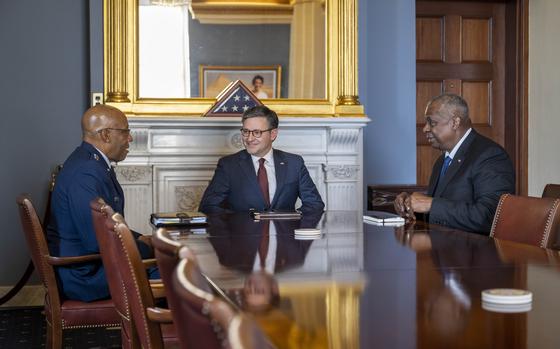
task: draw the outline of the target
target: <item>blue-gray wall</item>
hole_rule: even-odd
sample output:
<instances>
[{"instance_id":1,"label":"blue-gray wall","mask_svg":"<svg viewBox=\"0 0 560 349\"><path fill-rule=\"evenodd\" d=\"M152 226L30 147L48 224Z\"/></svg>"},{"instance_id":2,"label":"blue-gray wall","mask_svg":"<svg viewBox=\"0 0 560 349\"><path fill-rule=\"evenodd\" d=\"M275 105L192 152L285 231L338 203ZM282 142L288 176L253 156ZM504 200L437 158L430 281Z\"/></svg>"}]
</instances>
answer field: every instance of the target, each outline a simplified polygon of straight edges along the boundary
<instances>
[{"instance_id":1,"label":"blue-gray wall","mask_svg":"<svg viewBox=\"0 0 560 349\"><path fill-rule=\"evenodd\" d=\"M416 184L415 111L416 100L415 89L415 0L359 0L359 95L367 114L372 120L364 130L364 193L368 185L387 184Z\"/></svg>"},{"instance_id":2,"label":"blue-gray wall","mask_svg":"<svg viewBox=\"0 0 560 349\"><path fill-rule=\"evenodd\" d=\"M372 120L364 130L364 193L367 193L367 185L386 184L416 184L415 83L415 0L359 0L359 96L367 114ZM401 333L416 333L415 314L402 315L408 310L416 309L416 279L414 270L417 255L403 248L398 251L380 251L377 245L371 243L366 231L364 249L366 265L370 265L373 260L390 260L393 267L401 267L413 270L406 276L388 283L382 272L364 271L368 280L364 293L368 295L370 288L377 287L375 294L380 295L398 294L398 297L364 297L361 304L361 322L371 324L386 331L360 331L361 343L383 343L390 348L415 348L416 342L409 340L415 336L406 337L391 335L397 327ZM375 314L393 314L382 318ZM387 302L387 299L398 299L398 302ZM377 337L380 333L388 334L381 338ZM395 238L388 233L387 238Z\"/></svg>"},{"instance_id":3,"label":"blue-gray wall","mask_svg":"<svg viewBox=\"0 0 560 349\"><path fill-rule=\"evenodd\" d=\"M199 65L234 66L256 66L281 65L282 69L281 84L281 98L288 97L288 70L290 43L290 25L275 24L263 25L232 25L202 24L196 20L189 20L189 27L191 86L191 95L195 97L199 96Z\"/></svg>"},{"instance_id":4,"label":"blue-gray wall","mask_svg":"<svg viewBox=\"0 0 560 349\"><path fill-rule=\"evenodd\" d=\"M103 69L103 0L89 0L89 14L87 18L89 19L89 44L90 60L89 65L90 87L90 92L96 92L103 93L103 87L104 78Z\"/></svg>"},{"instance_id":5,"label":"blue-gray wall","mask_svg":"<svg viewBox=\"0 0 560 349\"><path fill-rule=\"evenodd\" d=\"M36 202L40 212L44 209L49 172L56 164L61 163L80 141L79 119L89 103L89 91L102 91L103 81L102 42L102 0L46 0L42 1L21 0L17 1L0 1L0 106L0 129L3 133L0 139L0 152L3 165L0 175L0 209L4 214L3 227L0 233L0 285L13 284L23 271L29 258L21 230L15 203L16 196L22 192L29 192ZM372 121L364 131L365 167L364 184L415 184L415 120L414 0L359 0L359 65L360 99Z\"/></svg>"},{"instance_id":6,"label":"blue-gray wall","mask_svg":"<svg viewBox=\"0 0 560 349\"><path fill-rule=\"evenodd\" d=\"M0 158L2 162L0 173L1 192L0 199L0 211L2 215L2 227L0 231L0 285L14 284L26 267L29 257L20 225L15 199L20 192L27 192L31 194L42 217L51 168L62 161L80 141L80 118L87 105L89 85L88 63L89 59L88 40L87 2L72 0L51 0L47 1L19 0L15 1L0 1L0 125Z\"/></svg>"}]
</instances>

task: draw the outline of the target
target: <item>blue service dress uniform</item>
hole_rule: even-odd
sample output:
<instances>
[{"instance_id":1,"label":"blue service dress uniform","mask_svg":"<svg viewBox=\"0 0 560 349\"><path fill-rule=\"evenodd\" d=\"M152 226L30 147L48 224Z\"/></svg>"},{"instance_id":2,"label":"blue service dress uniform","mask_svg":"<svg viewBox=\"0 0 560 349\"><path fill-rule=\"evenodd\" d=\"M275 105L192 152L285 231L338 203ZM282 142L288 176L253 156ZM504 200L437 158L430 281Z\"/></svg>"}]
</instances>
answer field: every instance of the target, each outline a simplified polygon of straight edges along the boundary
<instances>
[{"instance_id":1,"label":"blue service dress uniform","mask_svg":"<svg viewBox=\"0 0 560 349\"><path fill-rule=\"evenodd\" d=\"M99 151L89 143L83 142L65 161L61 171L57 177L51 203L51 218L47 231L47 238L51 254L55 256L76 256L100 253L93 225L90 203L95 197L100 197L118 213L124 214L124 197L122 188L118 182L113 169L107 163ZM63 296L69 299L85 301L91 301L110 297L104 269L101 260L67 267L58 267L56 270ZM140 252L143 258L150 258L151 251L144 243L137 241Z\"/></svg>"}]
</instances>

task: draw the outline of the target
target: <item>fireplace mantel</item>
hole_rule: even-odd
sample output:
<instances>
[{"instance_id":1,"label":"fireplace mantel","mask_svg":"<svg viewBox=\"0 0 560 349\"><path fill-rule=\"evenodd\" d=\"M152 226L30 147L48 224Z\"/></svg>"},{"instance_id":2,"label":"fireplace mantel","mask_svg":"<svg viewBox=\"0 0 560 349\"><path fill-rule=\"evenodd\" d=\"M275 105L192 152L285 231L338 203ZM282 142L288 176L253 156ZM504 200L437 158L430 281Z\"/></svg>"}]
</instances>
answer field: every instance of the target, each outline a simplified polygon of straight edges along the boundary
<instances>
[{"instance_id":1,"label":"fireplace mantel","mask_svg":"<svg viewBox=\"0 0 560 349\"><path fill-rule=\"evenodd\" d=\"M243 149L239 130L241 126L240 120L235 118L167 117L136 117L128 119L133 139L127 159L117 165L117 174L125 192L126 206L125 213L128 223L134 229L147 233L151 231L148 221L149 213L182 210L196 210L201 197L211 178L219 158ZM363 149L362 129L370 119L363 117L282 117L280 121L279 134L274 144L275 148L302 155L309 172L329 210L348 210L361 209L363 204Z\"/></svg>"}]
</instances>

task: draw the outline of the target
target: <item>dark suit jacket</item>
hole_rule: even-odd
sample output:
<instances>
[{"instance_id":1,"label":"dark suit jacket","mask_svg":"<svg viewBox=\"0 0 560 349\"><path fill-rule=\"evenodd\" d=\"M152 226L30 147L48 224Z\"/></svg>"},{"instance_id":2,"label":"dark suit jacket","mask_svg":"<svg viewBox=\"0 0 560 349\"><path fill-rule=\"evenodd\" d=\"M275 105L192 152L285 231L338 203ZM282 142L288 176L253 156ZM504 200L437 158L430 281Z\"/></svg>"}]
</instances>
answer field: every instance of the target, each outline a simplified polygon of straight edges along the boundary
<instances>
[{"instance_id":1,"label":"dark suit jacket","mask_svg":"<svg viewBox=\"0 0 560 349\"><path fill-rule=\"evenodd\" d=\"M91 200L100 197L118 213L124 214L124 198L123 191L114 174L101 155L93 146L86 142L82 142L66 161L57 177L51 203L51 217L47 230L47 237L50 253L56 256L76 256L99 253L99 248L93 226L90 204ZM64 297L69 299L87 301L106 298L110 295L102 263L100 262L86 263L70 267L60 267L56 269L62 291ZM149 249L142 242L138 242L141 255L145 257L150 254Z\"/></svg>"},{"instance_id":2,"label":"dark suit jacket","mask_svg":"<svg viewBox=\"0 0 560 349\"><path fill-rule=\"evenodd\" d=\"M297 197L301 198L302 204L301 211L316 211L324 209L324 204L306 168L301 156L274 149L273 154L277 184L275 195L268 208L259 187L251 156L246 150L224 157L220 159L213 177L201 200L200 210L207 213L229 211L248 211L252 209L262 211L271 209L278 210L294 210Z\"/></svg>"},{"instance_id":3,"label":"dark suit jacket","mask_svg":"<svg viewBox=\"0 0 560 349\"><path fill-rule=\"evenodd\" d=\"M460 147L446 173L438 184L438 179L445 155L440 156L433 167L427 194L433 197L432 205L429 214L429 222L443 225L467 231L489 234L500 196L505 193L513 193L515 189L515 176L512 163L508 155L501 146L489 139L479 134L473 129Z\"/></svg>"},{"instance_id":4,"label":"dark suit jacket","mask_svg":"<svg viewBox=\"0 0 560 349\"><path fill-rule=\"evenodd\" d=\"M252 271L261 241L264 224L274 224L276 228L277 247L276 251L275 272L279 272L302 265L313 240L295 240L294 235L294 229L305 228L316 228L322 214L321 212L306 213L301 220L254 221L247 213L238 212L231 214L210 216L208 229L209 239L217 255L221 265L248 273Z\"/></svg>"}]
</instances>

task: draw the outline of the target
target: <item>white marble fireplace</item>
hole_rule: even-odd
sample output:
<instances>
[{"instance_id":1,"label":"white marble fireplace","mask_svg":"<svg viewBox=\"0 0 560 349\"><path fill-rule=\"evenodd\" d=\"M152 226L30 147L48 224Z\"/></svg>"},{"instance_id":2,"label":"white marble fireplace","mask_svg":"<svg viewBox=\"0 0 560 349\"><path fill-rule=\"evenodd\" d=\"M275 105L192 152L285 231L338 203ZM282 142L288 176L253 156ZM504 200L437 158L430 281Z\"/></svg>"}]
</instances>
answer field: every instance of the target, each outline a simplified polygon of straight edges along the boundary
<instances>
[{"instance_id":1,"label":"white marble fireplace","mask_svg":"<svg viewBox=\"0 0 560 349\"><path fill-rule=\"evenodd\" d=\"M152 232L148 222L150 213L183 210L196 210L203 193L211 178L218 160L222 156L234 153L243 148L239 131L241 124L239 118L211 118L191 117L171 118L153 117L129 118L133 139L127 159L117 166L117 174L125 192L126 203L125 216L132 228L145 233ZM348 210L361 209L363 202L363 162L362 129L370 119L362 117L292 117L280 119L279 135L274 144L276 148L302 155L309 172L329 210Z\"/></svg>"}]
</instances>

